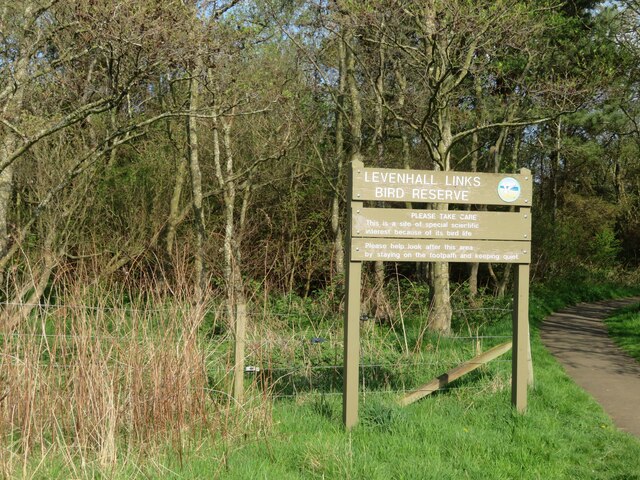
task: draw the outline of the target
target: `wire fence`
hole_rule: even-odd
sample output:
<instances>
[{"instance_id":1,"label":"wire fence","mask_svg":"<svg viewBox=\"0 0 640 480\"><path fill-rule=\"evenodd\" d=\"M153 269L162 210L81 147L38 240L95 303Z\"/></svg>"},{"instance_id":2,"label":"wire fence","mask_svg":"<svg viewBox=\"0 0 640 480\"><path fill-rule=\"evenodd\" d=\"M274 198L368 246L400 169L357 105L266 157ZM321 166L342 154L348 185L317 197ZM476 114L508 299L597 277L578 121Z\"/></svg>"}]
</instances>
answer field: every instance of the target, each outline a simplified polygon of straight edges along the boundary
<instances>
[{"instance_id":1,"label":"wire fence","mask_svg":"<svg viewBox=\"0 0 640 480\"><path fill-rule=\"evenodd\" d=\"M265 338L257 331L246 339L246 349L243 363L246 367L245 374L249 383L254 382L264 389L267 384L270 395L275 398L290 398L300 396L342 395L342 332L338 330L307 329L301 332L292 332L289 338ZM479 333L438 338L438 342L466 344L461 347L450 349L444 355L441 350L431 353L432 358L425 359L424 353L410 355L410 351L390 350L393 354L385 353L386 362L370 362L377 352L361 348L360 368L363 394L399 395L411 389L414 377L432 377L466 361L478 349L478 342L507 341L512 336ZM78 344L88 341L111 345L124 341L157 341L163 339L164 331L144 330L144 338L137 338L141 333L128 326L129 330L112 333L89 328L87 332L71 332L59 327L51 332L44 322L28 331L0 332L0 365L21 364L20 352L7 350L8 339L72 342ZM53 312L63 316L73 312L82 312L86 315L113 313L136 315L142 318L155 314L167 316L220 314L222 307L207 309L181 305L166 307L142 307L99 305L40 303L0 302L0 307L28 307L35 310L35 315L47 316ZM236 368L230 361L230 352L234 342L233 334L227 332L208 338L204 343L204 365L211 378L210 387L220 387L228 383ZM272 312L263 310L248 312L248 316L255 320L274 318L334 318L333 327L341 323L334 315L320 315L316 312L303 311L287 312ZM44 347L39 360L41 366L63 370L77 368L68 351L61 360ZM502 306L456 308L454 314L463 316L477 313L505 316L511 313L511 308ZM441 390L477 389L482 391L485 385L451 385ZM511 362L505 359L497 359L493 363L496 376L500 366ZM399 338L393 337L373 340L390 344Z\"/></svg>"},{"instance_id":2,"label":"wire fence","mask_svg":"<svg viewBox=\"0 0 640 480\"><path fill-rule=\"evenodd\" d=\"M42 309L60 309L75 310L98 311L114 311L123 312L164 313L177 310L188 310L188 308L182 307L176 307L173 309L166 307L162 308L158 307L141 307L119 306L97 305L64 304L46 303L40 303L18 302L0 301L0 306L32 307ZM271 312L257 311L251 312L249 311L245 313L249 316L291 317L298 317L305 314L309 315L316 312L304 312L299 311L291 312ZM507 313L512 311L512 307L468 307L466 308L455 308L455 313L472 312L485 312L489 311ZM222 307L206 309L207 313L220 310Z\"/></svg>"}]
</instances>

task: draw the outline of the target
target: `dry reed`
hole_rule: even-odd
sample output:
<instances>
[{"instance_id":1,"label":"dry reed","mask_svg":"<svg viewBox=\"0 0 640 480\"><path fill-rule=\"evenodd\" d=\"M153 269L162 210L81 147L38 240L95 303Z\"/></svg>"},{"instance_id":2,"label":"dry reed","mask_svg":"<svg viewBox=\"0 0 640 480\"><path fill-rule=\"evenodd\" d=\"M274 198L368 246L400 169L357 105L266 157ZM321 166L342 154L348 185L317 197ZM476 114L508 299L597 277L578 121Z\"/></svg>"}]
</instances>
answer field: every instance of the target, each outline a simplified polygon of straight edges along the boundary
<instances>
[{"instance_id":1,"label":"dry reed","mask_svg":"<svg viewBox=\"0 0 640 480\"><path fill-rule=\"evenodd\" d=\"M262 402L249 398L247 405L239 406L225 393L227 377L213 378L207 367L224 359L224 338L214 341L202 334L202 324L208 314L209 301L194 302L188 295L188 289L166 291L156 288L134 300L126 299L125 291L117 292L76 282L55 300L55 305L35 308L28 319L0 337L0 477L10 477L22 470L23 476L53 456L72 472L81 469L107 471L133 454L140 458L146 450L171 445L180 459L185 442L214 440L227 442L235 434L268 418ZM229 373L232 369L228 363L218 370Z\"/></svg>"}]
</instances>

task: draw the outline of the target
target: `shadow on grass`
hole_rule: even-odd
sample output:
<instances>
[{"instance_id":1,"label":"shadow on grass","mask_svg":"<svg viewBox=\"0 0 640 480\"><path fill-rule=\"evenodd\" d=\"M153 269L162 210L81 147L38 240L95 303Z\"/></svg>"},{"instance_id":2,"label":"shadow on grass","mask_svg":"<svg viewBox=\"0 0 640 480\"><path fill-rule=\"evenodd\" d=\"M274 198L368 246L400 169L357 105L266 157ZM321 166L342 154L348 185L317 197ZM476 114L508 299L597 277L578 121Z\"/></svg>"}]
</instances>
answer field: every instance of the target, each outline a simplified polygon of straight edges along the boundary
<instances>
[{"instance_id":1,"label":"shadow on grass","mask_svg":"<svg viewBox=\"0 0 640 480\"><path fill-rule=\"evenodd\" d=\"M322 395L337 395L342 393L343 387L342 367L306 371L302 370L285 373L267 370L259 372L253 379L256 387L263 391L267 391L275 398L288 398L308 394L315 394L319 395L318 414L324 411ZM360 369L360 391L387 393L397 393L408 392L441 375L447 370L440 367L432 367L427 370L416 367L400 369L396 366L369 366ZM505 365L499 367L484 366L446 385L440 390L436 391L432 395L446 395L456 390L480 389L486 387L488 382L502 382L503 377L497 369L505 369ZM499 363L507 360L498 360ZM500 388L496 383L495 388ZM510 370L510 364L506 368ZM328 418L332 417L327 413Z\"/></svg>"}]
</instances>

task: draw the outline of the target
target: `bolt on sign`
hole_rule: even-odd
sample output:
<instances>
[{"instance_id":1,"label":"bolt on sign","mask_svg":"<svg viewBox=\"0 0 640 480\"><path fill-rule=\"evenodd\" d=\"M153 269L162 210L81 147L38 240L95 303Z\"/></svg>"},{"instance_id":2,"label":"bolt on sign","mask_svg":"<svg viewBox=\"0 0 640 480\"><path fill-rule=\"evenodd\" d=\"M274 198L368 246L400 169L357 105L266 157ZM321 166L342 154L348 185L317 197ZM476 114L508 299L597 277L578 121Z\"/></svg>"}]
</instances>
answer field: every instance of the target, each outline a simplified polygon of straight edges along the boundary
<instances>
[{"instance_id":1,"label":"bolt on sign","mask_svg":"<svg viewBox=\"0 0 640 480\"><path fill-rule=\"evenodd\" d=\"M359 333L361 270L363 261L504 263L516 264L513 319L512 402L519 412L526 409L529 343L528 311L532 186L531 172L524 168L517 174L501 174L365 168L362 162L352 162L350 175L349 230L346 244L349 263L347 274L347 294L345 316L343 419L346 427L350 429L358 420ZM364 205L365 201L386 202L400 202L406 204L450 204L500 206L516 207L511 211L482 211L404 208L374 208Z\"/></svg>"}]
</instances>

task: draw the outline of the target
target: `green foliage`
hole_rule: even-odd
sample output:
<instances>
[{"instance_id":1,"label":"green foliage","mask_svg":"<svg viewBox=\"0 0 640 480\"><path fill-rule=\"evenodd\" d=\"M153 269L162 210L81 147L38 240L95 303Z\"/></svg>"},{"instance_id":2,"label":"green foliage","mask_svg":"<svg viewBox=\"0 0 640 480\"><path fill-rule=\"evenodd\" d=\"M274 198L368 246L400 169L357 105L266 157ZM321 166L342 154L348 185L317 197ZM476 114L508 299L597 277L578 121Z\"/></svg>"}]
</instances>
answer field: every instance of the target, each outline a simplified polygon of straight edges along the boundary
<instances>
[{"instance_id":1,"label":"green foliage","mask_svg":"<svg viewBox=\"0 0 640 480\"><path fill-rule=\"evenodd\" d=\"M592 256L591 258L594 264L605 268L613 266L618 262L618 257L621 251L621 242L616 236L613 230L607 227L596 233L596 234L591 243Z\"/></svg>"},{"instance_id":2,"label":"green foliage","mask_svg":"<svg viewBox=\"0 0 640 480\"><path fill-rule=\"evenodd\" d=\"M543 214L535 218L533 226L535 247L543 262L548 262L548 274L561 277L588 276L596 272L603 273L607 276L615 274L620 268L621 243L614 231L617 209L615 205L600 199L596 199L574 194L566 194L565 202L554 220Z\"/></svg>"},{"instance_id":3,"label":"green foliage","mask_svg":"<svg viewBox=\"0 0 640 480\"><path fill-rule=\"evenodd\" d=\"M293 295L270 297L274 314L251 321L259 334L248 342L247 364L261 366L261 372L246 375L249 399L242 413L225 412L223 417L243 419L213 435L182 432L179 446L167 436L167 448L149 447L139 456L136 444L128 444L109 471L109 478L135 478L143 473L148 477L195 478L215 471L225 478L249 478L259 475L274 475L280 478L360 477L375 478L416 478L427 469L440 477L515 478L552 476L556 478L632 478L637 474L638 443L616 430L598 406L571 382L542 346L534 328L546 314L569 303L637 293L639 289L583 282L573 279L533 286L530 312L533 325L533 352L536 369L536 387L530 394L529 412L524 416L514 413L509 404L509 354L456 381L443 390L405 409L396 405L399 393L428 381L504 339L447 338L427 333L417 342L425 322L419 313L424 307L410 290L410 300L400 302L407 305L405 323L411 352L404 351L401 325L362 324L362 390L360 423L348 436L341 430L342 348L340 341L342 317L313 300ZM471 303L462 287L453 295L456 314L457 335L510 336L511 330L509 300L483 295ZM130 301L119 311L118 330L111 329L109 314L100 318L112 342L123 336L123 345L135 346L131 328L144 333L150 348L165 340L165 327L188 313L189 308L166 317L142 314L144 305ZM212 337L203 331L198 341L207 360L209 399L220 408L229 403L229 357L232 345L221 336ZM45 464L26 467L41 470L47 478L69 477L69 462L52 451ZM628 312L635 319L624 335L637 342L639 306ZM98 476L102 469L89 452L83 457L86 471ZM61 333L61 322L53 318L45 323L47 332ZM211 309L204 330L210 330L215 322ZM78 354L74 349L64 349L65 361ZM135 307L135 324L128 317L126 308ZM112 298L100 305L121 305L120 299ZM88 288L87 300L95 293ZM314 337L326 340L314 344ZM97 329L96 322L86 323Z\"/></svg>"},{"instance_id":4,"label":"green foliage","mask_svg":"<svg viewBox=\"0 0 640 480\"><path fill-rule=\"evenodd\" d=\"M628 435L618 432L596 404L567 378L562 369L549 355L534 334L534 356L536 363L537 386L531 393L529 410L525 416L514 413L509 406L508 379L494 374L477 377L469 384L479 388L482 393L462 388L431 397L404 409L395 406L395 396L370 392L362 399L361 422L350 435L342 434L336 424L340 419L340 398L322 396L319 404L317 400L280 402L274 411L282 438L255 447L251 452L239 451L231 461L234 466L228 473L230 479L250 476L258 469L284 478L299 476L303 478L343 477L390 478L422 478L427 470L433 477L512 478L635 478L640 475L637 457L640 453L640 445ZM532 315L538 322L548 312L574 301L598 299L613 293L627 294L629 290L607 286L598 288L566 282L534 289Z\"/></svg>"},{"instance_id":5,"label":"green foliage","mask_svg":"<svg viewBox=\"0 0 640 480\"><path fill-rule=\"evenodd\" d=\"M621 310L611 317L606 320L609 335L611 336L617 345L629 355L640 361L640 303Z\"/></svg>"},{"instance_id":6,"label":"green foliage","mask_svg":"<svg viewBox=\"0 0 640 480\"><path fill-rule=\"evenodd\" d=\"M623 284L612 282L597 283L593 278L577 277L569 277L542 284L533 284L530 302L530 321L535 326L539 325L545 316L566 306L581 302L585 302L636 295L640 292L640 287L633 283Z\"/></svg>"},{"instance_id":7,"label":"green foliage","mask_svg":"<svg viewBox=\"0 0 640 480\"><path fill-rule=\"evenodd\" d=\"M394 310L420 315L427 315L429 306L428 301L430 297L430 287L426 282L416 281L411 281L408 277L393 276L389 280L386 286L388 299Z\"/></svg>"},{"instance_id":8,"label":"green foliage","mask_svg":"<svg viewBox=\"0 0 640 480\"><path fill-rule=\"evenodd\" d=\"M397 431L402 428L402 424L406 417L403 413L407 412L397 405L393 404L375 397L364 404L360 418L362 425L376 431L390 432ZM404 424L404 428L408 427Z\"/></svg>"}]
</instances>

